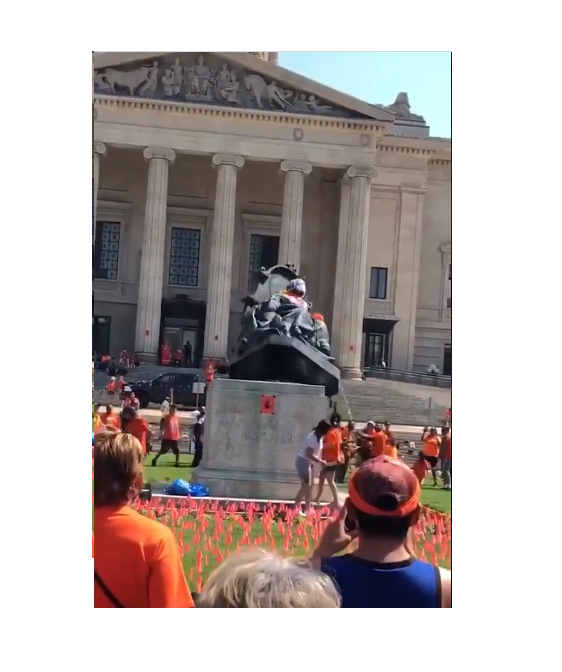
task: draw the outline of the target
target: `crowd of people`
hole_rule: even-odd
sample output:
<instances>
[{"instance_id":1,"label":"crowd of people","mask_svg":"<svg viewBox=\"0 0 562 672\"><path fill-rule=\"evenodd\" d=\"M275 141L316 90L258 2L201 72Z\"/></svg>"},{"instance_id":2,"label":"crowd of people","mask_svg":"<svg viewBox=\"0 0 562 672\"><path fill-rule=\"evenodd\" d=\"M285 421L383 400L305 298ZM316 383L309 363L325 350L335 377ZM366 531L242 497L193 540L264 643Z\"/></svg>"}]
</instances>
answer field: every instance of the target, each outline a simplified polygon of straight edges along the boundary
<instances>
[{"instance_id":1,"label":"crowd of people","mask_svg":"<svg viewBox=\"0 0 562 672\"><path fill-rule=\"evenodd\" d=\"M210 576L199 595L193 595L188 587L174 535L166 526L139 513L131 505L143 487L143 462L150 430L134 408L121 417L110 407L100 417L104 427L95 434L93 444L93 473L95 546L94 607L168 608L292 608L451 607L451 573L415 558L409 540L410 531L420 517L420 477L402 461L384 452L364 459L349 477L349 495L328 523L316 549L308 560L286 559L269 551L253 550L230 556ZM329 433L342 421L334 415L329 422L321 420L306 440L306 449L297 455L298 470L302 477L300 496L310 504L311 495L310 462L318 462L331 491L333 486L334 465L336 452L323 452L325 440L327 451L334 451ZM163 420L172 438L176 434L177 420L171 404L169 412ZM357 550L343 554L353 541L357 540ZM378 452L382 441L368 438ZM369 437L378 435L378 429L371 433L359 432ZM165 450L174 450L174 438Z\"/></svg>"},{"instance_id":2,"label":"crowd of people","mask_svg":"<svg viewBox=\"0 0 562 672\"><path fill-rule=\"evenodd\" d=\"M382 456L386 456L396 460L402 458L399 452L400 442L396 440L388 422L381 425L370 420L363 430L356 430L353 422L349 421L344 428L340 414L334 412L329 421L321 420L307 437L297 451L295 466L301 484L296 496L295 501L301 516L306 516L311 508L313 500L313 486L315 472L319 478L315 501L319 506L326 483L332 497L331 507L339 507L337 483L345 480L352 458L359 465L368 460ZM413 465L412 469L421 486L428 475L431 471L434 487L438 485L438 467L440 461L441 467L440 472L444 490L451 490L451 442L450 427L443 426L439 437L436 428L424 428L422 439L423 447ZM415 448L415 442L404 441L406 452L412 454ZM304 512L300 507L304 500Z\"/></svg>"}]
</instances>

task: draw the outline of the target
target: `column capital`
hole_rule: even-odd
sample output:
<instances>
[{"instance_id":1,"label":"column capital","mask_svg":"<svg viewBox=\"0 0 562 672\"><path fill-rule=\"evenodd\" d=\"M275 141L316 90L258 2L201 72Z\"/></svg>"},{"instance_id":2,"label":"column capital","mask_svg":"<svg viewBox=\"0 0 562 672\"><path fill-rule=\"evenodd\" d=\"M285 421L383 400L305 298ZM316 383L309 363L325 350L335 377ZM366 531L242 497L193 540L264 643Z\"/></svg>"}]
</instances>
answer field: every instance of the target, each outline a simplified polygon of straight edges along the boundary
<instances>
[{"instance_id":1,"label":"column capital","mask_svg":"<svg viewBox=\"0 0 562 672\"><path fill-rule=\"evenodd\" d=\"M171 163L173 163L176 157L176 154L173 150L169 149L156 148L152 147L148 147L143 151L143 155L146 160L157 159L164 159Z\"/></svg>"},{"instance_id":2,"label":"column capital","mask_svg":"<svg viewBox=\"0 0 562 672\"><path fill-rule=\"evenodd\" d=\"M303 161L295 160L284 160L280 165L280 170L285 173L290 171L299 172L305 175L311 174L313 168L311 163Z\"/></svg>"},{"instance_id":3,"label":"column capital","mask_svg":"<svg viewBox=\"0 0 562 672\"><path fill-rule=\"evenodd\" d=\"M363 177L372 180L378 176L378 171L374 168L361 168L352 166L347 169L346 174L351 179L359 177Z\"/></svg>"},{"instance_id":4,"label":"column capital","mask_svg":"<svg viewBox=\"0 0 562 672\"><path fill-rule=\"evenodd\" d=\"M244 157L235 155L221 154L215 154L212 158L212 164L217 167L223 165L230 165L235 167L239 169L243 167L245 161Z\"/></svg>"},{"instance_id":5,"label":"column capital","mask_svg":"<svg viewBox=\"0 0 562 672\"><path fill-rule=\"evenodd\" d=\"M93 146L93 152L101 156L105 155L107 149L106 146L103 142L99 141L94 141Z\"/></svg>"}]
</instances>

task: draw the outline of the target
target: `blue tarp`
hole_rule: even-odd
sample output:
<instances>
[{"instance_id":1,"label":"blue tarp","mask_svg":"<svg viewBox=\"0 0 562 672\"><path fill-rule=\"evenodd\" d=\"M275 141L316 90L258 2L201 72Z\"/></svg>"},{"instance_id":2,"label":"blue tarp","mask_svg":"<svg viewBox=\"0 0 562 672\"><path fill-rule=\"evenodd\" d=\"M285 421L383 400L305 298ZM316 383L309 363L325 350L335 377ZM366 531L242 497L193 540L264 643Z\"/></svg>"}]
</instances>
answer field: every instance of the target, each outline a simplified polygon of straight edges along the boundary
<instances>
[{"instance_id":1,"label":"blue tarp","mask_svg":"<svg viewBox=\"0 0 562 672\"><path fill-rule=\"evenodd\" d=\"M166 487L166 494L178 496L191 496L204 497L209 496L209 489L201 484L191 484L182 479L177 479Z\"/></svg>"}]
</instances>

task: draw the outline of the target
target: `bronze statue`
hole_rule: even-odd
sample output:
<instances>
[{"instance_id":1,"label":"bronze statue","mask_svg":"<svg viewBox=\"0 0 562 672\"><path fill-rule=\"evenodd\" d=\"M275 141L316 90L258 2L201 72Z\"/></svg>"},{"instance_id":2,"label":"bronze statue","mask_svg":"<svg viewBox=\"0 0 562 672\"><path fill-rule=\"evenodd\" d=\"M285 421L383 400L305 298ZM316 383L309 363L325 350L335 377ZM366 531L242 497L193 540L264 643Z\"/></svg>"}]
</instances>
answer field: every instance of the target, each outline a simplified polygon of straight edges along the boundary
<instances>
[{"instance_id":1,"label":"bronze statue","mask_svg":"<svg viewBox=\"0 0 562 672\"><path fill-rule=\"evenodd\" d=\"M236 359L230 366L230 377L235 379L280 381L325 386L326 396L335 396L339 391L340 374L331 357L328 330L321 314L311 312L311 304L307 301L305 284L292 267L279 265L266 270L262 268L256 275L257 285L255 292L242 300L245 306Z\"/></svg>"}]
</instances>

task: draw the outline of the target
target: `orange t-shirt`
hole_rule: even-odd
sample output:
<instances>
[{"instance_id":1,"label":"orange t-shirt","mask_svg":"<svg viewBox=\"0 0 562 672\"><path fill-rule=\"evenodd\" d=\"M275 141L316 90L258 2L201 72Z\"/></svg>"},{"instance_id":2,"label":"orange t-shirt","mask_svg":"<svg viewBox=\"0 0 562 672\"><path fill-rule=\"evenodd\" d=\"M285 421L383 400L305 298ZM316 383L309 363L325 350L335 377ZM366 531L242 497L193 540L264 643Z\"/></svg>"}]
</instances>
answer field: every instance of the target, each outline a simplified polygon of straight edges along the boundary
<instances>
[{"instance_id":1,"label":"orange t-shirt","mask_svg":"<svg viewBox=\"0 0 562 672\"><path fill-rule=\"evenodd\" d=\"M447 436L442 438L441 443L441 448L440 455L441 459L447 460L451 460L451 436Z\"/></svg>"},{"instance_id":2,"label":"orange t-shirt","mask_svg":"<svg viewBox=\"0 0 562 672\"><path fill-rule=\"evenodd\" d=\"M101 421L107 426L111 426L117 429L121 429L121 421L119 415L113 413L104 412L101 416Z\"/></svg>"},{"instance_id":3,"label":"orange t-shirt","mask_svg":"<svg viewBox=\"0 0 562 672\"><path fill-rule=\"evenodd\" d=\"M141 444L144 453L146 453L147 443L147 436L150 430L147 421L140 417L136 417L131 420L127 423L126 431L134 436L138 439Z\"/></svg>"},{"instance_id":4,"label":"orange t-shirt","mask_svg":"<svg viewBox=\"0 0 562 672\"><path fill-rule=\"evenodd\" d=\"M414 462L412 469L417 478L419 482L423 481L429 469L429 464L424 460L419 460L419 459Z\"/></svg>"},{"instance_id":5,"label":"orange t-shirt","mask_svg":"<svg viewBox=\"0 0 562 672\"><path fill-rule=\"evenodd\" d=\"M432 457L437 457L439 453L439 448L440 442L437 436L432 437L428 435L424 441L423 448L423 452L425 456Z\"/></svg>"},{"instance_id":6,"label":"orange t-shirt","mask_svg":"<svg viewBox=\"0 0 562 672\"><path fill-rule=\"evenodd\" d=\"M387 444L384 448L384 455L390 456L390 457L394 459L398 459L398 452L396 447L392 445Z\"/></svg>"},{"instance_id":7,"label":"orange t-shirt","mask_svg":"<svg viewBox=\"0 0 562 672\"><path fill-rule=\"evenodd\" d=\"M341 461L341 456L342 430L338 427L332 427L326 434L323 440L322 459L329 463L336 463Z\"/></svg>"},{"instance_id":8,"label":"orange t-shirt","mask_svg":"<svg viewBox=\"0 0 562 672\"><path fill-rule=\"evenodd\" d=\"M382 431L375 431L371 434L369 439L371 443L371 457L373 458L384 454L384 451L387 439L386 434Z\"/></svg>"},{"instance_id":9,"label":"orange t-shirt","mask_svg":"<svg viewBox=\"0 0 562 672\"><path fill-rule=\"evenodd\" d=\"M173 416L169 415L164 418L163 439L178 441L180 437L180 431L179 418L175 415Z\"/></svg>"},{"instance_id":10,"label":"orange t-shirt","mask_svg":"<svg viewBox=\"0 0 562 672\"><path fill-rule=\"evenodd\" d=\"M94 507L94 528L97 545L94 556L95 569L112 594L127 608L192 608L194 604L185 577L177 544L172 532L164 525L141 515L129 506L115 507ZM94 581L94 608L113 608L112 604Z\"/></svg>"}]
</instances>

